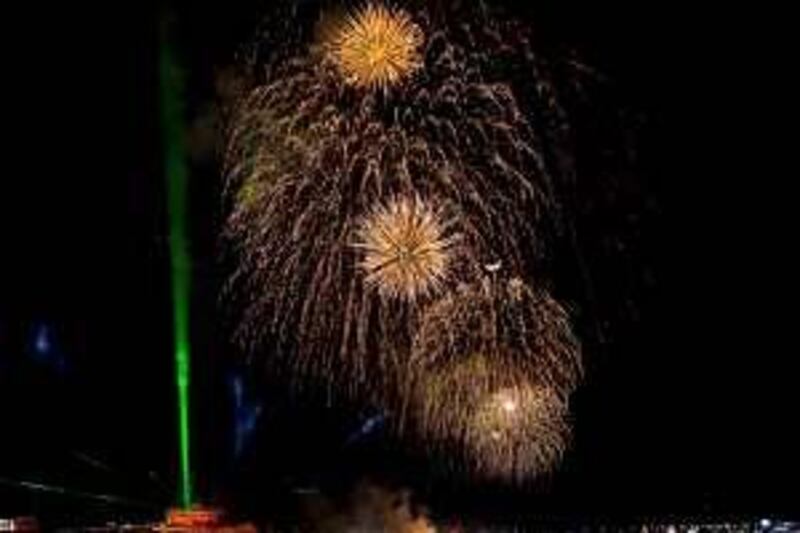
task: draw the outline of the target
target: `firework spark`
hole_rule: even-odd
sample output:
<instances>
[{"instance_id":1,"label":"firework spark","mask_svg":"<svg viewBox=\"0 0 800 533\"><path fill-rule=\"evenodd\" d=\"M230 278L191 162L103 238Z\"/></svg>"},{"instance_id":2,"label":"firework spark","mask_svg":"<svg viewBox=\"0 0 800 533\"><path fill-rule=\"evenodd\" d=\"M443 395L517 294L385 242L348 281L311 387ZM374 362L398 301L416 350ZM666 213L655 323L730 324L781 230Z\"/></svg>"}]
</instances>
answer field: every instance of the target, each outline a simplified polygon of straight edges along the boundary
<instances>
[{"instance_id":1,"label":"firework spark","mask_svg":"<svg viewBox=\"0 0 800 533\"><path fill-rule=\"evenodd\" d=\"M357 242L354 246L363 251L364 257L359 265L366 275L366 284L376 286L382 295L395 298L405 298L412 300L432 294L440 290L447 275L449 264L450 250L458 236L446 236L449 223L440 212L435 211L418 198L412 200L406 199L395 199L386 206L378 206L361 224L357 232Z\"/></svg>"},{"instance_id":2,"label":"firework spark","mask_svg":"<svg viewBox=\"0 0 800 533\"><path fill-rule=\"evenodd\" d=\"M325 48L347 83L360 87L384 89L397 83L418 69L421 63L419 49L424 39L422 32L406 12L398 9L392 9L380 4L370 3L348 17L344 23L327 38Z\"/></svg>"}]
</instances>

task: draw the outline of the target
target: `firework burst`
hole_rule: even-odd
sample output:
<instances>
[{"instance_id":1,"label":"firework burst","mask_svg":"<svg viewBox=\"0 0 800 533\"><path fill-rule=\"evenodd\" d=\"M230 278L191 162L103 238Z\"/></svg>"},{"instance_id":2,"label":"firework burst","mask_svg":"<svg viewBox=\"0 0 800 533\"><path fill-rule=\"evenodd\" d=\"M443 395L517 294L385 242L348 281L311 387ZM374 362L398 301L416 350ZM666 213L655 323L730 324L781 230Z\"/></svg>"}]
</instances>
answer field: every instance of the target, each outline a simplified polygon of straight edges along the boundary
<instances>
[{"instance_id":1,"label":"firework burst","mask_svg":"<svg viewBox=\"0 0 800 533\"><path fill-rule=\"evenodd\" d=\"M570 435L566 402L549 388L531 383L525 376L514 368L496 364L490 356L474 354L459 361L430 371L420 380L410 398L415 411L416 432L431 449L446 456L452 470L487 479L521 482L539 477L552 471L559 463L568 444Z\"/></svg>"},{"instance_id":2,"label":"firework burst","mask_svg":"<svg viewBox=\"0 0 800 533\"><path fill-rule=\"evenodd\" d=\"M405 12L370 3L324 36L322 53L301 53L271 64L264 79L236 104L226 138L224 195L228 212L223 234L235 265L224 295L234 315L235 335L248 355L264 357L271 373L282 372L297 386L323 386L338 394L395 404L431 442L455 443L463 447L462 459L475 471L516 480L548 470L558 460L566 442L566 399L581 375L580 352L564 309L550 297L518 280L463 285L480 277L485 264L500 262L504 272L537 272L558 210L544 145L552 136L539 133L494 59L510 50L497 28L479 24L426 25L426 37ZM497 404L514 406L513 413L496 410ZM534 57L522 47L514 52L520 57ZM358 89L392 87L391 91Z\"/></svg>"},{"instance_id":3,"label":"firework burst","mask_svg":"<svg viewBox=\"0 0 800 533\"><path fill-rule=\"evenodd\" d=\"M476 467L490 476L518 480L530 479L550 472L560 463L568 443L570 432L566 417L566 404L548 388L524 385L516 387L501 389L487 396L476 404L473 417L468 426L465 439L468 444L467 450Z\"/></svg>"},{"instance_id":4,"label":"firework burst","mask_svg":"<svg viewBox=\"0 0 800 533\"><path fill-rule=\"evenodd\" d=\"M397 83L411 74L421 66L419 49L424 39L422 32L407 13L398 9L391 9L381 4L369 3L350 16L337 28L329 32L323 45L328 55L348 84L359 87L384 89Z\"/></svg>"},{"instance_id":5,"label":"firework burst","mask_svg":"<svg viewBox=\"0 0 800 533\"><path fill-rule=\"evenodd\" d=\"M568 441L567 399L581 376L580 351L562 307L546 294L538 294L516 277L507 282L484 280L481 284L461 287L430 306L422 316L409 361L409 375L414 376L405 395L407 399L406 423L434 450L457 449L451 460L454 469L480 474L484 477L520 481L547 473L558 464Z\"/></svg>"},{"instance_id":6,"label":"firework burst","mask_svg":"<svg viewBox=\"0 0 800 533\"><path fill-rule=\"evenodd\" d=\"M441 290L448 273L451 249L457 240L457 235L447 235L448 227L453 224L446 219L442 212L431 209L420 199L395 199L386 206L377 206L361 223L357 232L357 242L354 246L364 253L359 266L365 274L367 285L376 286L382 295L395 298L406 298L413 301L420 297L426 297Z\"/></svg>"}]
</instances>

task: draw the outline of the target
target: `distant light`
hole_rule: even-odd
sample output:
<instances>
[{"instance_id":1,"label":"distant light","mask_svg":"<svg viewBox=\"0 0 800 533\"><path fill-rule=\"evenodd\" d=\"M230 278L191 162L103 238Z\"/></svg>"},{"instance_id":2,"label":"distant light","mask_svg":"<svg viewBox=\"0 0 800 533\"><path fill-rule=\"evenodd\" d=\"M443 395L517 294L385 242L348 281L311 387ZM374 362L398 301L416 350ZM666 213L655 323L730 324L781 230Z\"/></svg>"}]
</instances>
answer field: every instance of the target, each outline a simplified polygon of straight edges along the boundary
<instances>
[{"instance_id":1,"label":"distant light","mask_svg":"<svg viewBox=\"0 0 800 533\"><path fill-rule=\"evenodd\" d=\"M234 412L234 416L235 430L233 434L234 440L234 445L233 452L235 457L240 457L243 452L248 441L255 429L257 422L262 410L262 406L257 403L249 401L245 398L245 387L243 378L239 375L233 375L230 382L232 391L234 404L233 408Z\"/></svg>"},{"instance_id":2,"label":"distant light","mask_svg":"<svg viewBox=\"0 0 800 533\"><path fill-rule=\"evenodd\" d=\"M677 528L674 526L668 526L667 531L667 533L677 533Z\"/></svg>"},{"instance_id":3,"label":"distant light","mask_svg":"<svg viewBox=\"0 0 800 533\"><path fill-rule=\"evenodd\" d=\"M364 423L361 428L361 433L366 434L371 432L383 422L385 418L383 414L378 414L367 419Z\"/></svg>"},{"instance_id":4,"label":"distant light","mask_svg":"<svg viewBox=\"0 0 800 533\"><path fill-rule=\"evenodd\" d=\"M4 518L0 519L0 532L11 531L39 531L39 525L37 520L33 517L29 517L23 517L8 519Z\"/></svg>"},{"instance_id":5,"label":"distant light","mask_svg":"<svg viewBox=\"0 0 800 533\"><path fill-rule=\"evenodd\" d=\"M349 444L353 443L381 428L386 420L386 414L379 413L366 419L361 426L348 436L345 443Z\"/></svg>"},{"instance_id":6,"label":"distant light","mask_svg":"<svg viewBox=\"0 0 800 533\"><path fill-rule=\"evenodd\" d=\"M34 348L38 354L44 355L48 353L51 349L51 345L48 327L45 325L40 325L37 329L34 344Z\"/></svg>"},{"instance_id":7,"label":"distant light","mask_svg":"<svg viewBox=\"0 0 800 533\"><path fill-rule=\"evenodd\" d=\"M770 520L766 518L764 518L760 520L760 526L763 528L768 528L772 525Z\"/></svg>"}]
</instances>

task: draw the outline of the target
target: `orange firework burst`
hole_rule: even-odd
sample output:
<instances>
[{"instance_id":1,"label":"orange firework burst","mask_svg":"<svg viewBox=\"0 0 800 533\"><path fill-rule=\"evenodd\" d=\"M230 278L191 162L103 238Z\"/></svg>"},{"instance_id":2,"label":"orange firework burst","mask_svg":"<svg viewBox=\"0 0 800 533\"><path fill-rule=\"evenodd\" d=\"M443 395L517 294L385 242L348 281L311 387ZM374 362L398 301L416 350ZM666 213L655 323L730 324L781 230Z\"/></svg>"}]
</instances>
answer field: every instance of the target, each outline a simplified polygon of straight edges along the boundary
<instances>
[{"instance_id":1,"label":"orange firework burst","mask_svg":"<svg viewBox=\"0 0 800 533\"><path fill-rule=\"evenodd\" d=\"M412 300L437 292L447 278L451 249L458 235L448 235L450 225L441 212L433 210L418 198L412 200L402 198L394 200L386 206L379 206L362 222L357 232L358 242L354 245L365 253L360 265L366 276L366 284L377 287L382 296Z\"/></svg>"},{"instance_id":2,"label":"orange firework burst","mask_svg":"<svg viewBox=\"0 0 800 533\"><path fill-rule=\"evenodd\" d=\"M332 33L325 44L329 54L348 83L359 87L376 88L384 88L397 82L417 69L421 62L418 50L423 41L423 33L406 12L398 9L390 9L383 5L370 3L346 19L340 27Z\"/></svg>"}]
</instances>

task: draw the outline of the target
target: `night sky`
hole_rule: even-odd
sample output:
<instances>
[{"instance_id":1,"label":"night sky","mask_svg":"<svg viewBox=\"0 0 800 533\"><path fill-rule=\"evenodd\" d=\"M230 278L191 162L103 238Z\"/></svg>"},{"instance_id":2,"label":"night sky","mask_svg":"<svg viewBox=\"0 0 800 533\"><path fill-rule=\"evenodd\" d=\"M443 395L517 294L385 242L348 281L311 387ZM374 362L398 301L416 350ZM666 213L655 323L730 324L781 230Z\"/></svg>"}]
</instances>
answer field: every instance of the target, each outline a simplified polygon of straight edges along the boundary
<instances>
[{"instance_id":1,"label":"night sky","mask_svg":"<svg viewBox=\"0 0 800 533\"><path fill-rule=\"evenodd\" d=\"M782 268L768 251L785 225L776 198L756 189L760 182L728 139L737 135L720 121L748 102L715 88L713 54L690 38L692 11L673 5L631 6L552 1L518 12L531 19L553 51L574 50L606 79L597 91L599 102L575 106L580 168L586 173L576 192L575 241L560 248L556 287L583 311L578 324L589 372L574 401L575 443L562 472L546 489L510 491L489 487L448 487L446 495L427 479L419 458L407 455L376 432L352 439L370 413L307 405L242 370L216 302L224 273L218 260L219 172L213 150L215 79L268 10L269 1L195 5L122 2L103 7L23 8L10 23L26 30L17 42L6 46L4 101L8 124L0 196L0 515L108 513L109 506L75 495L48 495L13 486L12 480L27 480L128 499L112 512L148 516L175 502L177 464L166 207L158 116L158 20L168 11L187 73L187 111L192 128L191 221L194 291L192 306L194 467L200 495L245 513L279 514L291 507L293 490L312 487L335 493L366 477L413 488L419 497L447 512L507 516L547 512L573 519L797 514L800 439L795 432L798 402L791 296L778 278ZM262 408L255 431L236 454L234 421L257 404ZM238 379L244 385L244 405L237 410L232 391ZM630 160L599 148L605 143L635 153Z\"/></svg>"}]
</instances>

